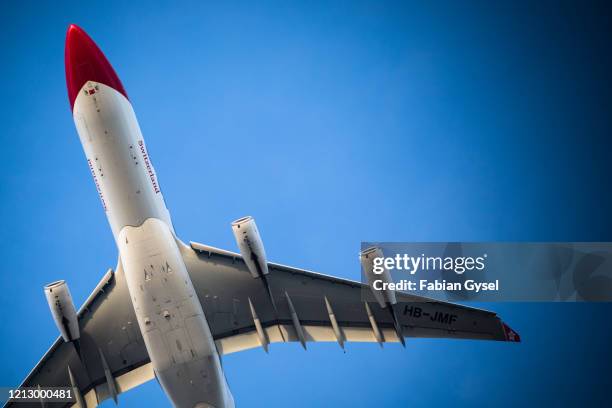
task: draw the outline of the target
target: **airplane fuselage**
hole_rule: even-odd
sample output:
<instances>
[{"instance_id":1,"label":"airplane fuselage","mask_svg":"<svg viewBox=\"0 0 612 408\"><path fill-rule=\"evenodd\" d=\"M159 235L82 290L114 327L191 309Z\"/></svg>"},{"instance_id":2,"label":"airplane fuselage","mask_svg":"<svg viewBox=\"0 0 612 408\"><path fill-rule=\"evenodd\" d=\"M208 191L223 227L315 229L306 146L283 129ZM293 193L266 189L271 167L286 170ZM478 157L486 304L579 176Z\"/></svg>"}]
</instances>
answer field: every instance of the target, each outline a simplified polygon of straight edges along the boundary
<instances>
[{"instance_id":1,"label":"airplane fuselage","mask_svg":"<svg viewBox=\"0 0 612 408\"><path fill-rule=\"evenodd\" d=\"M93 178L118 247L130 295L141 332L157 378L174 405L181 407L232 407L234 404L221 367L220 358L203 311L180 253L171 220L163 198L159 184L131 104L124 94L100 82L86 81L74 101L73 116Z\"/></svg>"}]
</instances>

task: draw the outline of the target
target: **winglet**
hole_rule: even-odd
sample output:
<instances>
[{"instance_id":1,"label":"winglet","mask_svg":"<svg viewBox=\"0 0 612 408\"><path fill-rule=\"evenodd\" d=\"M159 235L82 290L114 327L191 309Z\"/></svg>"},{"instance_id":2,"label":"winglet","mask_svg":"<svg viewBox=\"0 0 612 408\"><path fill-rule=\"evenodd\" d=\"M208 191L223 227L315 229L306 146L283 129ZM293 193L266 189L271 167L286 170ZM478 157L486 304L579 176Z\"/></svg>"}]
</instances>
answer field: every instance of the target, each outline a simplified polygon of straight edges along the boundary
<instances>
[{"instance_id":1,"label":"winglet","mask_svg":"<svg viewBox=\"0 0 612 408\"><path fill-rule=\"evenodd\" d=\"M508 326L506 323L502 322L503 329L505 338L505 341L512 342L521 342L521 338L519 334Z\"/></svg>"}]
</instances>

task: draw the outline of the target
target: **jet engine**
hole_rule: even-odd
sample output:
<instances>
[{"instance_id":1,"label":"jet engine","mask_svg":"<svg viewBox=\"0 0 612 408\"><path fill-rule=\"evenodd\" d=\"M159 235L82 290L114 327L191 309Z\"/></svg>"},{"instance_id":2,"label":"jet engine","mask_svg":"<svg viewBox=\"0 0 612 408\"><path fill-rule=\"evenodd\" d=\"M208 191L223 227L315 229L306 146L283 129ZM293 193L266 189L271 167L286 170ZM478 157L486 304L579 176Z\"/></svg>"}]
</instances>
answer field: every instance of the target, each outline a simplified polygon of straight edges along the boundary
<instances>
[{"instance_id":1,"label":"jet engine","mask_svg":"<svg viewBox=\"0 0 612 408\"><path fill-rule=\"evenodd\" d=\"M231 226L242 257L253 277L256 278L268 274L268 269L267 260L263 244L258 230L255 221L252 216L247 216L232 222Z\"/></svg>"},{"instance_id":2,"label":"jet engine","mask_svg":"<svg viewBox=\"0 0 612 408\"><path fill-rule=\"evenodd\" d=\"M360 260L365 276L375 298L383 309L388 304L393 305L397 303L395 292L394 290L386 289L379 290L375 289L374 285L376 281L380 281L378 286L382 283L392 283L391 277L388 269L383 266L385 265L377 266L383 270L378 273L374 272L374 259L379 258L385 259L381 249L377 247L370 247L360 252Z\"/></svg>"},{"instance_id":3,"label":"jet engine","mask_svg":"<svg viewBox=\"0 0 612 408\"><path fill-rule=\"evenodd\" d=\"M67 284L63 279L49 284L44 287L44 291L54 320L65 342L72 342L79 339L80 334L76 310Z\"/></svg>"}]
</instances>

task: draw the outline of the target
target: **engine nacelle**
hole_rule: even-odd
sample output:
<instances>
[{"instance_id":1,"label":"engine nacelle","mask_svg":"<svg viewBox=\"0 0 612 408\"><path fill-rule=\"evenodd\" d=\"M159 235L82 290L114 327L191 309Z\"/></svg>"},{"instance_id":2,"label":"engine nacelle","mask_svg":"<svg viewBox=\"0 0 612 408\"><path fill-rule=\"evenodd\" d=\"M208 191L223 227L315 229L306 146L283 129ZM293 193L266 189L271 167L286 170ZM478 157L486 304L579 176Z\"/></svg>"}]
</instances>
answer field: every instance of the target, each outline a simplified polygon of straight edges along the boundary
<instances>
[{"instance_id":1,"label":"engine nacelle","mask_svg":"<svg viewBox=\"0 0 612 408\"><path fill-rule=\"evenodd\" d=\"M389 303L393 305L397 303L395 291L390 289L376 290L374 285L376 281L382 281L382 283L392 283L391 276L387 268L382 265L377 267L377 269L382 268L382 270L379 274L374 272L374 259L379 258L384 258L384 256L381 249L377 247L371 247L360 252L360 262L361 264L368 283L377 302L384 308Z\"/></svg>"},{"instance_id":2,"label":"engine nacelle","mask_svg":"<svg viewBox=\"0 0 612 408\"><path fill-rule=\"evenodd\" d=\"M263 244L258 230L255 221L251 216L247 216L232 222L231 226L242 257L253 277L256 278L268 274L268 269L267 260Z\"/></svg>"},{"instance_id":3,"label":"engine nacelle","mask_svg":"<svg viewBox=\"0 0 612 408\"><path fill-rule=\"evenodd\" d=\"M62 280L48 284L43 288L54 320L65 342L71 342L79 339L80 334L77 315L70 291L66 282Z\"/></svg>"}]
</instances>

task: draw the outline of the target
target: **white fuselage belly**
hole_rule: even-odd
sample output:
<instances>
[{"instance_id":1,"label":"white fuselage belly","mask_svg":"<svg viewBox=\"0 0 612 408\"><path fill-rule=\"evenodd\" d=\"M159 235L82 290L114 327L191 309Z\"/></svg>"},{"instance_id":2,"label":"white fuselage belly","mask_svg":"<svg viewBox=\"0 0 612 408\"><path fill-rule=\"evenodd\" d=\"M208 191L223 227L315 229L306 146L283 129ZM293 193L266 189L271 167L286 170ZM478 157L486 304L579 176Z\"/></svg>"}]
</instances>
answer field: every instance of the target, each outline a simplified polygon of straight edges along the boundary
<instances>
[{"instance_id":1,"label":"white fuselage belly","mask_svg":"<svg viewBox=\"0 0 612 408\"><path fill-rule=\"evenodd\" d=\"M158 380L175 406L186 407L233 407L233 400L226 384L219 358L208 324L179 251L168 211L166 207L131 104L124 95L103 84L89 81L84 85L75 101L73 116L94 180L119 250L137 320Z\"/></svg>"}]
</instances>

